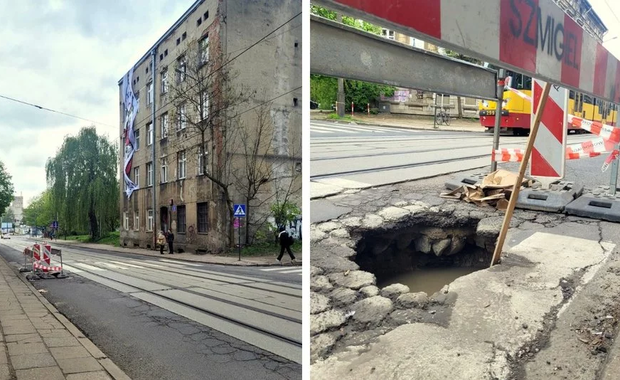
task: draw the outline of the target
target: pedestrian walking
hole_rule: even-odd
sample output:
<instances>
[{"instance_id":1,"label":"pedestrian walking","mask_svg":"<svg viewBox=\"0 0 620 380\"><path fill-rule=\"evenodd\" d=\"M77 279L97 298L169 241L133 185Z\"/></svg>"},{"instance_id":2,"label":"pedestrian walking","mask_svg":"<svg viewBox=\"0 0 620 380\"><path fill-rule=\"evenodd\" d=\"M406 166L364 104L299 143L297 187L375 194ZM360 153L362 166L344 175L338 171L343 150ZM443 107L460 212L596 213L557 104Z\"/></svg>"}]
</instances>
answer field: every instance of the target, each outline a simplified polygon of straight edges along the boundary
<instances>
[{"instance_id":1,"label":"pedestrian walking","mask_svg":"<svg viewBox=\"0 0 620 380\"><path fill-rule=\"evenodd\" d=\"M163 230L160 230L157 237L157 242L156 242L160 249L160 254L164 254L164 252L163 251L166 244L166 238Z\"/></svg>"},{"instance_id":2,"label":"pedestrian walking","mask_svg":"<svg viewBox=\"0 0 620 380\"><path fill-rule=\"evenodd\" d=\"M284 254L285 248L291 259L291 263L295 263L295 257L292 252L290 247L291 247L294 241L293 237L290 234L283 225L279 229L280 232L278 236L279 241L280 245L280 253L276 260L282 266L282 258Z\"/></svg>"},{"instance_id":3,"label":"pedestrian walking","mask_svg":"<svg viewBox=\"0 0 620 380\"><path fill-rule=\"evenodd\" d=\"M169 254L173 254L173 247L174 235L171 230L168 230L166 237L166 241L168 242L169 252Z\"/></svg>"}]
</instances>

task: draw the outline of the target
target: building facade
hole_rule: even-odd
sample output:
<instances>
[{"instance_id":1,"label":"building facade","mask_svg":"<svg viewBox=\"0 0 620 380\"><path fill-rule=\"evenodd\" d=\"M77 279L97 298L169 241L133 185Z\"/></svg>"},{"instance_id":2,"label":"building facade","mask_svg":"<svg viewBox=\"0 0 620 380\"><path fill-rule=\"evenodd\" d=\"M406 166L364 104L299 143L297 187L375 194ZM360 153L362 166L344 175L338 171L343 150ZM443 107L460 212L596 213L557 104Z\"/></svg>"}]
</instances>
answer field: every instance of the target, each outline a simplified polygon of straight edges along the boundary
<instances>
[{"instance_id":1,"label":"building facade","mask_svg":"<svg viewBox=\"0 0 620 380\"><path fill-rule=\"evenodd\" d=\"M23 217L23 196L14 196L13 200L10 205L9 208L12 212L14 216L14 221L16 225L20 225L22 223Z\"/></svg>"},{"instance_id":2,"label":"building facade","mask_svg":"<svg viewBox=\"0 0 620 380\"><path fill-rule=\"evenodd\" d=\"M269 224L271 207L275 202L301 203L301 2L292 0L276 0L268 3L239 0L199 0L168 30L119 82L121 150L121 229L121 246L153 248L158 230L171 230L175 236L175 248L190 252L221 252L237 241L240 232L242 242L248 242ZM248 211L240 229L235 230L232 204L246 204Z\"/></svg>"}]
</instances>

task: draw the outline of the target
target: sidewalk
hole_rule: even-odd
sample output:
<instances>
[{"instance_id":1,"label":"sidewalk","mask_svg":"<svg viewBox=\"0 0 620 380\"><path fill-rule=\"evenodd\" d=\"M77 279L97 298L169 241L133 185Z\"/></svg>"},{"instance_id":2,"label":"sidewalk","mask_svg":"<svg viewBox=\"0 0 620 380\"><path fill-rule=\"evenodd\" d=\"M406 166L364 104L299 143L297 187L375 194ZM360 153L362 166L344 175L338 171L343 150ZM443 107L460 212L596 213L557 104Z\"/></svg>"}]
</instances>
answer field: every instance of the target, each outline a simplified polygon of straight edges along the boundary
<instances>
[{"instance_id":1,"label":"sidewalk","mask_svg":"<svg viewBox=\"0 0 620 380\"><path fill-rule=\"evenodd\" d=\"M479 119L451 119L450 126L438 125L437 128L433 128L433 116L427 116L408 115L392 114L381 114L368 116L367 114L354 114L354 123L361 124L369 124L394 127L410 129L448 131L471 132L485 132L487 128L481 127ZM311 120L321 120L342 123L349 123L349 120L331 120L326 117L330 114L326 112L321 113L314 111L311 114Z\"/></svg>"},{"instance_id":2,"label":"sidewalk","mask_svg":"<svg viewBox=\"0 0 620 380\"><path fill-rule=\"evenodd\" d=\"M240 261L236 254L220 255L207 254L199 255L188 252L169 254L164 250L164 255L160 255L159 250L153 250L141 248L130 248L116 247L104 244L82 243L75 241L40 239L33 238L26 236L27 239L33 242L40 242L45 241L54 247L57 246L61 247L63 246L81 248L97 249L98 250L141 255L147 256L164 258L174 260L234 266L272 266L279 265L275 260L279 251L279 246L274 248L274 255L264 256L250 256L246 257L242 256ZM302 261L302 251L294 252L297 263L293 265L301 265ZM285 253L283 260L283 265L290 265L288 254Z\"/></svg>"},{"instance_id":3,"label":"sidewalk","mask_svg":"<svg viewBox=\"0 0 620 380\"><path fill-rule=\"evenodd\" d=\"M121 370L68 320L61 314L29 283L15 272L1 256L0 259L0 380L35 380L39 379L52 380L62 379L79 380L130 379L127 375Z\"/></svg>"}]
</instances>

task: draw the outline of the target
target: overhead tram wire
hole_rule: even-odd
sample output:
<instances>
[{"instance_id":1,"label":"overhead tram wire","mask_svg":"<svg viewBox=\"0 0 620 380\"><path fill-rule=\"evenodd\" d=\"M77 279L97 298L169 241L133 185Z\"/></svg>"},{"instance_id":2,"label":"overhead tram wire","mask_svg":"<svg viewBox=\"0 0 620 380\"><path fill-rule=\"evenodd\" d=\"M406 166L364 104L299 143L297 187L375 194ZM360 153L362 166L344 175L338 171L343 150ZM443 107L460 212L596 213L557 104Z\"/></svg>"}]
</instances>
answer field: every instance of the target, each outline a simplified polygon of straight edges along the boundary
<instances>
[{"instance_id":1,"label":"overhead tram wire","mask_svg":"<svg viewBox=\"0 0 620 380\"><path fill-rule=\"evenodd\" d=\"M254 47L262 42L267 39L273 34L291 22L302 14L302 12L299 12L288 20L252 44L246 48L238 54L223 64L211 73L208 75L210 76L214 74L233 61ZM158 107L157 111L161 110L166 106L173 102L172 98L165 103ZM150 115L134 123L134 125L139 124L151 118L151 115ZM192 89L199 84L195 84L189 88L188 87L188 91Z\"/></svg>"},{"instance_id":2,"label":"overhead tram wire","mask_svg":"<svg viewBox=\"0 0 620 380\"><path fill-rule=\"evenodd\" d=\"M0 94L0 98L1 98L26 105L34 107L38 109L74 118L78 119L92 123L110 127L117 128L118 127L108 124L96 121L78 116L67 113L42 106L7 96Z\"/></svg>"}]
</instances>

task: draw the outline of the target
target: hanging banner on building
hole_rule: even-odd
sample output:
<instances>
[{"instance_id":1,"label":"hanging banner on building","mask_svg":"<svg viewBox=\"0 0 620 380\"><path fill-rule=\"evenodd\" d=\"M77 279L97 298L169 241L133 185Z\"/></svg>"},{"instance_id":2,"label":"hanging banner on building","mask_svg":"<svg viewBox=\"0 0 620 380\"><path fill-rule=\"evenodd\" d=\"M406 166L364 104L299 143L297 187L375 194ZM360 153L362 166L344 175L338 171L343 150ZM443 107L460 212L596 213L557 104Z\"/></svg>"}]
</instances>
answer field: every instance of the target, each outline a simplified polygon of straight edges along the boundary
<instances>
[{"instance_id":1,"label":"hanging banner on building","mask_svg":"<svg viewBox=\"0 0 620 380\"><path fill-rule=\"evenodd\" d=\"M133 91L132 84L133 69L128 72L123 80L123 95L124 99L123 104L124 109L123 118L124 127L123 131L124 147L124 179L126 187L125 192L128 198L130 198L133 191L139 187L130 179L133 158L136 148L135 144L134 125L135 117L138 111L139 101L135 96Z\"/></svg>"}]
</instances>

